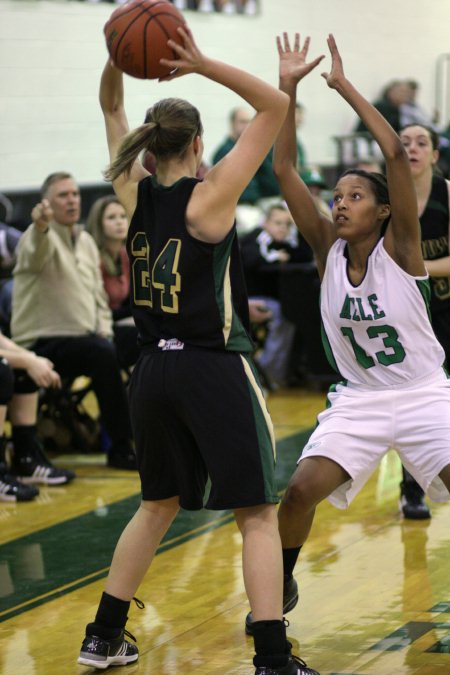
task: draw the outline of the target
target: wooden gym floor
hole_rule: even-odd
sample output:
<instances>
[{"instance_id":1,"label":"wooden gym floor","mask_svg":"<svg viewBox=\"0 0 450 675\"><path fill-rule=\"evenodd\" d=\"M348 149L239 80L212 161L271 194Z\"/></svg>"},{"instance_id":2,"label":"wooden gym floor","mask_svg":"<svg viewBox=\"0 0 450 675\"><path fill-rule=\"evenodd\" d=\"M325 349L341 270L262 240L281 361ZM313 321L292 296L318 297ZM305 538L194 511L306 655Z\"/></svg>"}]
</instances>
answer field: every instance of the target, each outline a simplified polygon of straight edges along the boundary
<instances>
[{"instance_id":1,"label":"wooden gym floor","mask_svg":"<svg viewBox=\"0 0 450 675\"><path fill-rule=\"evenodd\" d=\"M324 502L319 508L313 530L295 572L300 586L300 603L289 615L288 633L296 652L324 675L450 675L450 505L432 506L432 521L421 522L403 521L398 512L400 468L397 456L391 452L348 511L340 512ZM103 467L104 457L67 455L55 458L58 465L76 468L78 478L71 486L42 489L37 501L26 504L0 504L0 674L5 675L81 675L96 672L76 664L85 624L92 619L117 538L139 503L139 484L136 475ZM243 622L248 608L242 580L240 537L229 512L205 512L180 514L169 532L138 595L145 603L144 611L132 606L127 628L137 637L141 655L137 665L113 669L115 673L151 675L251 675L252 640L244 635ZM268 403L277 432L280 490L285 486L303 443L325 401L325 395L290 389L269 395Z\"/></svg>"}]
</instances>

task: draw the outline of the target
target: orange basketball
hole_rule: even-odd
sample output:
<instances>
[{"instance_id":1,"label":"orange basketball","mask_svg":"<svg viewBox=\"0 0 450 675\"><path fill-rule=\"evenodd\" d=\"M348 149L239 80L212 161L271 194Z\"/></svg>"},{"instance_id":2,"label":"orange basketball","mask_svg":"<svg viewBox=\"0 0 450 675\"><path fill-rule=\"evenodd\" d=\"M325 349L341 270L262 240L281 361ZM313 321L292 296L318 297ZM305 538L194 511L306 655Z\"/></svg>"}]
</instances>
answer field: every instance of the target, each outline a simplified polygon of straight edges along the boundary
<instances>
[{"instance_id":1,"label":"orange basketball","mask_svg":"<svg viewBox=\"0 0 450 675\"><path fill-rule=\"evenodd\" d=\"M112 60L117 67L124 72L134 77L144 79L154 79L169 75L169 69L162 66L159 62L160 58L176 59L178 54L167 46L167 41L171 39L182 45L182 40L177 32L177 28L185 23L185 19L179 10L172 4L166 0L130 0L116 9L104 26L104 31L107 47Z\"/></svg>"}]
</instances>

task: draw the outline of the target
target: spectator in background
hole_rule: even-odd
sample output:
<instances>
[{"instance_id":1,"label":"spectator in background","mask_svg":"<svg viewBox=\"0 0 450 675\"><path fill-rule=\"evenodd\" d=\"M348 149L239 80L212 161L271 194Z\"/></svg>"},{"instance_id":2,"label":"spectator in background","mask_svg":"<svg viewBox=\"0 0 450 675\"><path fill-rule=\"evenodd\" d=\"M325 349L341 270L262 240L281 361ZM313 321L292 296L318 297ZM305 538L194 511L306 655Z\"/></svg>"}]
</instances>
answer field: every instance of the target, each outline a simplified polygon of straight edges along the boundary
<instances>
[{"instance_id":1,"label":"spectator in background","mask_svg":"<svg viewBox=\"0 0 450 675\"><path fill-rule=\"evenodd\" d=\"M229 117L229 122L230 126L229 133L223 142L215 151L212 158L212 163L217 164L221 159L225 157L234 146L252 119L253 115L251 110L242 107L238 107L231 110ZM239 204L248 204L254 206L261 197L260 190L256 176L250 180L250 181L242 193L239 199Z\"/></svg>"},{"instance_id":2,"label":"spectator in background","mask_svg":"<svg viewBox=\"0 0 450 675\"><path fill-rule=\"evenodd\" d=\"M450 181L435 173L435 168L439 158L439 136L431 127L418 124L410 124L400 130L400 138L407 152L416 195L421 231L421 241L422 253L427 271L430 277L431 296L429 308L433 330L445 353L447 368L450 364L450 245L449 240L450 218ZM426 519L431 517L430 509L425 501L423 489L403 467L403 475L400 504L404 517L411 519Z\"/></svg>"},{"instance_id":3,"label":"spectator in background","mask_svg":"<svg viewBox=\"0 0 450 675\"><path fill-rule=\"evenodd\" d=\"M170 0L179 10L195 10L199 12L205 13L220 12L224 14L233 14L237 13L242 14L253 15L257 13L259 9L259 4L258 0Z\"/></svg>"},{"instance_id":4,"label":"spectator in background","mask_svg":"<svg viewBox=\"0 0 450 675\"><path fill-rule=\"evenodd\" d=\"M375 159L370 157L366 157L361 159L356 163L355 168L371 173L384 173L383 169L380 163Z\"/></svg>"},{"instance_id":5,"label":"spectator in background","mask_svg":"<svg viewBox=\"0 0 450 675\"><path fill-rule=\"evenodd\" d=\"M401 128L410 124L418 124L432 127L434 126L432 118L417 102L416 98L419 88L419 84L414 80L407 80L405 83L408 89L408 98L400 107L400 128Z\"/></svg>"},{"instance_id":6,"label":"spectator in background","mask_svg":"<svg viewBox=\"0 0 450 675\"><path fill-rule=\"evenodd\" d=\"M324 189L329 189L324 178L319 169L312 167L302 171L300 175L303 181L307 186L320 213L331 221L331 210L329 205L323 198L321 194ZM312 250L311 252L311 258L312 256Z\"/></svg>"},{"instance_id":7,"label":"spectator in background","mask_svg":"<svg viewBox=\"0 0 450 675\"><path fill-rule=\"evenodd\" d=\"M242 193L240 197L236 211L236 219L239 234L252 229L258 225L263 215L264 201L280 194L279 187L272 170L272 149L265 158L255 175L250 181ZM229 117L230 127L229 134L221 145L215 150L212 160L215 165L230 152L252 119L253 115L249 109L239 107L232 110Z\"/></svg>"},{"instance_id":8,"label":"spectator in background","mask_svg":"<svg viewBox=\"0 0 450 675\"><path fill-rule=\"evenodd\" d=\"M56 486L67 484L76 476L72 471L55 468L44 452L38 439L36 425L39 387L59 388L61 384L59 375L55 370L52 362L20 347L0 333L0 501L29 501L39 494L39 489L34 485L43 484ZM12 428L13 455L12 464L8 466L6 455L7 438L3 435L7 409Z\"/></svg>"},{"instance_id":9,"label":"spectator in background","mask_svg":"<svg viewBox=\"0 0 450 675\"><path fill-rule=\"evenodd\" d=\"M11 226L0 221L0 325L2 332L9 334L10 327L9 327L11 315L12 291L12 274L16 259L15 253L18 242L22 234L22 232Z\"/></svg>"},{"instance_id":10,"label":"spectator in background","mask_svg":"<svg viewBox=\"0 0 450 675\"><path fill-rule=\"evenodd\" d=\"M78 223L80 215L80 192L77 184L71 174L59 172L48 175L41 189L42 201L35 206L32 212L32 223L21 237L17 250L17 263L14 271L13 304L11 327L13 339L20 345L31 349L39 355L50 359L62 377L71 380L81 375L89 376L99 405L102 423L111 441L111 446L108 450L108 465L116 468L136 469L127 399L112 338L112 318L101 278L99 254L94 240Z\"/></svg>"},{"instance_id":11,"label":"spectator in background","mask_svg":"<svg viewBox=\"0 0 450 675\"><path fill-rule=\"evenodd\" d=\"M268 210L262 225L240 239L241 251L249 298L259 303L260 311L267 310L272 314L268 324L268 330L261 353L256 355L255 359L269 386L274 389L288 384L291 350L296 327L283 316L279 296L279 283L280 265L296 262L304 262L310 258L310 248L306 252L300 245L291 215L284 203L280 202L272 205Z\"/></svg>"},{"instance_id":12,"label":"spectator in background","mask_svg":"<svg viewBox=\"0 0 450 675\"><path fill-rule=\"evenodd\" d=\"M385 87L380 98L373 103L374 107L378 110L389 123L394 130L398 133L401 127L401 107L408 103L411 97L411 90L406 81L394 80ZM356 131L361 132L368 132L367 125L360 119L356 127Z\"/></svg>"},{"instance_id":13,"label":"spectator in background","mask_svg":"<svg viewBox=\"0 0 450 675\"><path fill-rule=\"evenodd\" d=\"M125 210L115 195L108 195L95 201L90 210L87 219L86 228L96 242L100 253L100 267L109 306L112 312L114 336L120 366L127 370L135 364L139 354L137 329L132 318L130 299L130 270L128 257L125 244L129 225Z\"/></svg>"}]
</instances>

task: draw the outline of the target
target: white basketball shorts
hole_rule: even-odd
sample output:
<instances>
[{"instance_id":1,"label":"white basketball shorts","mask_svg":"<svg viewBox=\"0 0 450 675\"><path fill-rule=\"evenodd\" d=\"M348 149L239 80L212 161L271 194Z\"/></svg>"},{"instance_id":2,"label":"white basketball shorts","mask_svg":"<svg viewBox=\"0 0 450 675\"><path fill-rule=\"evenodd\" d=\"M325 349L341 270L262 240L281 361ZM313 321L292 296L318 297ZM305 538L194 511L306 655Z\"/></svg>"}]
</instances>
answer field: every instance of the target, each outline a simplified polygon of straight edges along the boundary
<instances>
[{"instance_id":1,"label":"white basketball shorts","mask_svg":"<svg viewBox=\"0 0 450 675\"><path fill-rule=\"evenodd\" d=\"M442 502L450 500L450 494L438 475L443 468L450 463L450 381L442 369L432 375L406 386L367 390L354 385L338 384L334 391L330 391L327 398L327 408L318 415L318 425L312 434L298 461L314 456L324 456L338 463L352 478L327 497L331 503L339 508L346 508L364 485L389 449L396 449L403 464L433 501Z\"/></svg>"}]
</instances>

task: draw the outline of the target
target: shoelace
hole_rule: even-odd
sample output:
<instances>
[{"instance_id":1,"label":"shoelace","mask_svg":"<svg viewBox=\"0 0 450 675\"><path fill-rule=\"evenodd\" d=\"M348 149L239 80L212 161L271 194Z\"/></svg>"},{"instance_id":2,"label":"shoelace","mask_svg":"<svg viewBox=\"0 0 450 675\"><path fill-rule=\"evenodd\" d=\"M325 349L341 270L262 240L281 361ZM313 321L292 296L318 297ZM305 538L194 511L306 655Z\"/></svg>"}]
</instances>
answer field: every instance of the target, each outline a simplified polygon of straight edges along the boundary
<instances>
[{"instance_id":1,"label":"shoelace","mask_svg":"<svg viewBox=\"0 0 450 675\"><path fill-rule=\"evenodd\" d=\"M145 607L144 603L138 598L133 597L134 602L136 603L136 607L139 609L144 609ZM130 631L125 628L123 630L123 634L132 639L134 641L132 642L137 642L136 638L134 636Z\"/></svg>"},{"instance_id":2,"label":"shoelace","mask_svg":"<svg viewBox=\"0 0 450 675\"><path fill-rule=\"evenodd\" d=\"M291 657L295 664L302 666L307 668L307 665L301 658L294 655L291 655Z\"/></svg>"},{"instance_id":3,"label":"shoelace","mask_svg":"<svg viewBox=\"0 0 450 675\"><path fill-rule=\"evenodd\" d=\"M145 604L139 599L133 596L132 601L133 599L136 605L139 609L143 609L145 608ZM126 629L124 627L124 636L125 636L131 639L135 642L137 642L137 640L133 634Z\"/></svg>"},{"instance_id":4,"label":"shoelace","mask_svg":"<svg viewBox=\"0 0 450 675\"><path fill-rule=\"evenodd\" d=\"M291 654L291 657L296 664L306 668L308 668L307 664L299 657L295 655ZM289 650L291 650L293 646L288 640L287 643L288 647L289 645ZM284 618L285 625L289 627L289 622L288 620Z\"/></svg>"},{"instance_id":5,"label":"shoelace","mask_svg":"<svg viewBox=\"0 0 450 675\"><path fill-rule=\"evenodd\" d=\"M144 602L139 599L135 597L132 598L132 599L135 603L138 608L140 609L144 609L145 607L145 606Z\"/></svg>"},{"instance_id":6,"label":"shoelace","mask_svg":"<svg viewBox=\"0 0 450 675\"><path fill-rule=\"evenodd\" d=\"M137 640L134 636L134 635L130 633L127 629L124 629L124 636L125 636L131 639L135 642L137 642Z\"/></svg>"},{"instance_id":7,"label":"shoelace","mask_svg":"<svg viewBox=\"0 0 450 675\"><path fill-rule=\"evenodd\" d=\"M300 666L302 669L302 672L314 673L318 672L313 669L309 668L305 662L300 658L294 655L290 655L292 659L296 665ZM304 668L305 670L304 672L303 670Z\"/></svg>"}]
</instances>

